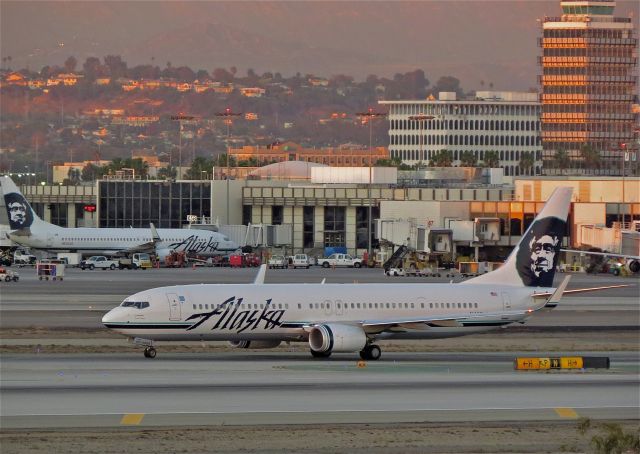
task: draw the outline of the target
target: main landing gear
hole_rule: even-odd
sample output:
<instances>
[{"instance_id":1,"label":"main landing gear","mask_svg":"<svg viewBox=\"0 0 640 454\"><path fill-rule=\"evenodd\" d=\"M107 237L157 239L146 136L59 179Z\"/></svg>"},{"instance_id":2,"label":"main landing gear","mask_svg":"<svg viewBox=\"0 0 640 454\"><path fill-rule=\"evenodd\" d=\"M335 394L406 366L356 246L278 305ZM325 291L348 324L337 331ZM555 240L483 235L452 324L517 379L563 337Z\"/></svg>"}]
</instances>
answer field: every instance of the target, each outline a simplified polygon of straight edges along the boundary
<instances>
[{"instance_id":1,"label":"main landing gear","mask_svg":"<svg viewBox=\"0 0 640 454\"><path fill-rule=\"evenodd\" d=\"M148 347L146 347L144 351L144 356L147 358L155 358L157 353L156 349L154 347L150 346Z\"/></svg>"},{"instance_id":2,"label":"main landing gear","mask_svg":"<svg viewBox=\"0 0 640 454\"><path fill-rule=\"evenodd\" d=\"M360 351L360 355L361 359L366 360L378 360L381 356L381 351L380 347L374 344L370 344L366 346Z\"/></svg>"}]
</instances>

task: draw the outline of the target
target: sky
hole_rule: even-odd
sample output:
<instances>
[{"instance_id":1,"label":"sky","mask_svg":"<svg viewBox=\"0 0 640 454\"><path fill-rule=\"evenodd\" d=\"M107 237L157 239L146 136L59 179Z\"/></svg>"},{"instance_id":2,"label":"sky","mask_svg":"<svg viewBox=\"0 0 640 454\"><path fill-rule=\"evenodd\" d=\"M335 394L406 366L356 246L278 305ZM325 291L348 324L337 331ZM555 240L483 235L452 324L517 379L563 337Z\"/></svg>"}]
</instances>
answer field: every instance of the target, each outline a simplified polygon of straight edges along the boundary
<instances>
[{"instance_id":1,"label":"sky","mask_svg":"<svg viewBox=\"0 0 640 454\"><path fill-rule=\"evenodd\" d=\"M345 73L362 81L369 73L391 78L395 73L422 69L433 84L439 76L457 76L466 90L487 88L490 83L498 90L526 90L537 85L540 27L539 18L561 15L560 1L537 0L483 1L479 0L389 1L133 1L129 2L113 1L1 1L0 5L0 52L3 58L11 55L11 68L38 70L46 64L61 64L72 54L81 64L89 56L121 55L129 66L151 63L163 67L169 62L174 66L189 65L193 70L237 67L241 76L250 68L259 73L269 71L291 76L297 72L324 77ZM627 17L632 13L636 26L640 13L640 2L617 1L616 16Z\"/></svg>"}]
</instances>

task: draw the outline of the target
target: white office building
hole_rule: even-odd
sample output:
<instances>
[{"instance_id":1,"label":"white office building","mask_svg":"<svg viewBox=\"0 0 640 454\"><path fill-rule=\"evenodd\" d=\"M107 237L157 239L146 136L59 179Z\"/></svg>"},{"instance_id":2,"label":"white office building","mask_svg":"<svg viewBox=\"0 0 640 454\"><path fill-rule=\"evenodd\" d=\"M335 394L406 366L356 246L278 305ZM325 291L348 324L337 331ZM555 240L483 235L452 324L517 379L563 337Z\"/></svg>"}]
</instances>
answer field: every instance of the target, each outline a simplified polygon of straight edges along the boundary
<instances>
[{"instance_id":1,"label":"white office building","mask_svg":"<svg viewBox=\"0 0 640 454\"><path fill-rule=\"evenodd\" d=\"M540 130L540 115L541 107L536 93L481 91L472 99L457 100L454 92L440 92L438 99L394 101L379 101L379 104L389 106L389 147L391 158L399 158L404 163L412 165L421 162L427 164L443 149L451 152L453 166L462 166L461 159L464 152L471 151L475 156L479 165L484 163L487 152L496 152L499 157L499 167L503 168L505 176L512 176L540 174L542 149Z\"/></svg>"}]
</instances>

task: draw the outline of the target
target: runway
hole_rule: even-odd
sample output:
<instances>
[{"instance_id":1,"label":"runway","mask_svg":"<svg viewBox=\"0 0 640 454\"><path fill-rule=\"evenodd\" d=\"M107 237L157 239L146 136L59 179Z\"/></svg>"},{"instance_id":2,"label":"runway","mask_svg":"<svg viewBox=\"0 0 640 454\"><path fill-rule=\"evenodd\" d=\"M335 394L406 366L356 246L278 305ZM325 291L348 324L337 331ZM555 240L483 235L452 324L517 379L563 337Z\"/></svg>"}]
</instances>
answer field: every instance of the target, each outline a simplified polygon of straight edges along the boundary
<instances>
[{"instance_id":1,"label":"runway","mask_svg":"<svg viewBox=\"0 0 640 454\"><path fill-rule=\"evenodd\" d=\"M640 325L637 278L575 275L569 288L627 284L631 287L563 299L559 308L535 316L504 336L469 337L467 343L440 344L440 353L422 353L432 345L412 345L402 352L385 351L382 360L358 368L355 354L335 354L330 360L312 361L304 345L256 352L232 351L191 346L180 352L165 347L154 361L143 358L140 351L127 346L124 339L102 330L101 315L120 303L127 295L156 286L195 283L251 283L257 270L214 268L132 271L93 271L69 270L63 282L38 281L33 270L23 267L19 283L2 283L0 298L0 327L7 336L1 342L10 351L2 356L0 424L3 429L146 426L253 425L288 424L573 420L582 416L598 419L639 419L640 359L634 340ZM518 348L536 351L535 356L562 356L562 348L573 354L588 345L613 359L611 371L535 373L514 371L512 362ZM449 282L450 278L388 278L379 269L339 270L312 268L308 270L268 270L265 282L357 282L365 286L367 282L414 283L428 288L430 282ZM31 347L41 343L45 346L46 355ZM460 353L467 350L504 353ZM552 354L540 350L555 348Z\"/></svg>"},{"instance_id":2,"label":"runway","mask_svg":"<svg viewBox=\"0 0 640 454\"><path fill-rule=\"evenodd\" d=\"M133 354L100 355L6 355L3 359L1 424L3 428L40 428L142 426L244 425L337 423L567 420L584 416L597 419L640 419L639 372L640 361L637 353L611 353L612 367L610 371L538 373L513 371L514 354L388 353L383 360L359 368L352 355L336 355L331 360L315 361L302 354L236 353L183 355L167 354L152 361Z\"/></svg>"}]
</instances>

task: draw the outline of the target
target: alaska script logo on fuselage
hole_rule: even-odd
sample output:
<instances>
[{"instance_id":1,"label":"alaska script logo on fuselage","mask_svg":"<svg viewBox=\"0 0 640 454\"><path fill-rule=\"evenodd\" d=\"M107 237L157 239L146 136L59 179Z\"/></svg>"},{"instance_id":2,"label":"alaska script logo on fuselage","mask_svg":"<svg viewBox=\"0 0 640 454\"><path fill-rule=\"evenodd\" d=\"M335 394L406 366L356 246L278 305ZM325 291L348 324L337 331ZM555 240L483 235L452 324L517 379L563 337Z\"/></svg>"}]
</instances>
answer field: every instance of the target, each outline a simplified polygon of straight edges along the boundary
<instances>
[{"instance_id":1,"label":"alaska script logo on fuselage","mask_svg":"<svg viewBox=\"0 0 640 454\"><path fill-rule=\"evenodd\" d=\"M192 235L179 242L173 243L168 246L171 250L198 253L212 253L218 251L219 242L214 240L214 238L200 238L196 235Z\"/></svg>"},{"instance_id":2,"label":"alaska script logo on fuselage","mask_svg":"<svg viewBox=\"0 0 640 454\"><path fill-rule=\"evenodd\" d=\"M238 311L244 299L233 296L229 298L209 312L200 313L194 314L187 318L186 321L193 320L200 318L197 322L190 326L187 330L193 330L208 320L212 318L216 321L211 330L235 330L239 334L247 330L252 331L260 328L266 330L270 330L282 325L281 321L285 311L284 309L271 309L272 300L268 298L262 309L251 309Z\"/></svg>"}]
</instances>

